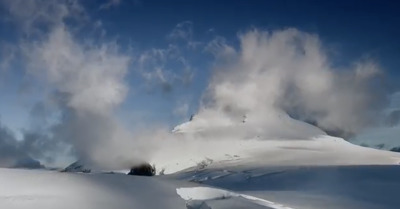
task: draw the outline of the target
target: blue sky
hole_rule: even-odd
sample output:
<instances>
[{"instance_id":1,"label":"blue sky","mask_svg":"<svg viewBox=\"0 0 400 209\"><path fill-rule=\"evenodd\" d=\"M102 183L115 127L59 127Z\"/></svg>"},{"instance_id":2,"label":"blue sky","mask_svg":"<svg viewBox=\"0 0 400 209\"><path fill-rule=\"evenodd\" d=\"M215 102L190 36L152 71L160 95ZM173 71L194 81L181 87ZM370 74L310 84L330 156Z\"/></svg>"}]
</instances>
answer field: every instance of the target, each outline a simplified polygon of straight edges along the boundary
<instances>
[{"instance_id":1,"label":"blue sky","mask_svg":"<svg viewBox=\"0 0 400 209\"><path fill-rule=\"evenodd\" d=\"M385 65L387 61L395 62L399 44L398 37L400 30L397 26L399 21L399 15L397 15L396 4L391 1L327 1L254 1L250 2L244 1L232 1L228 4L223 1L147 1L143 2L128 1L120 3L120 7L111 9L105 12L96 10L95 15L102 19L105 27L112 33L116 33L123 39L131 40L142 46L161 46L166 44L163 35L168 34L175 25L183 21L189 21L193 22L194 38L205 41L214 35L210 31L234 41L238 32L254 27L266 29L278 29L288 27L295 27L305 31L318 34L329 46L336 47L344 57L377 56Z\"/></svg>"},{"instance_id":2,"label":"blue sky","mask_svg":"<svg viewBox=\"0 0 400 209\"><path fill-rule=\"evenodd\" d=\"M399 89L400 72L397 68L400 64L400 16L397 9L399 5L393 1L270 1L200 1L186 0L174 1L136 0L104 1L90 0L81 2L87 18L64 21L74 33L74 39L81 43L92 42L99 44L103 42L112 42L117 44L120 51L131 58L127 75L124 79L129 88L126 98L116 110L118 117L131 129L156 123L171 128L190 117L198 109L203 93L209 83L216 58L205 49L212 40L219 38L233 47L239 47L238 35L252 29L273 30L292 28L318 35L334 66L348 66L357 60L370 59L379 64L385 73L386 80L382 84L391 93ZM33 42L40 40L42 35L49 31L45 28L54 23L44 21L35 26L42 32L29 34L22 28L23 23L14 21L15 17L3 3L0 14L0 56L3 64L0 70L0 122L14 131L17 136L21 137L21 130L31 127L31 111L37 102L42 100L49 88L32 78L23 63L18 63L22 60L18 46L23 42ZM138 60L146 55L152 58L142 66ZM157 57L160 52L166 57ZM163 75L157 74L158 67Z\"/></svg>"}]
</instances>

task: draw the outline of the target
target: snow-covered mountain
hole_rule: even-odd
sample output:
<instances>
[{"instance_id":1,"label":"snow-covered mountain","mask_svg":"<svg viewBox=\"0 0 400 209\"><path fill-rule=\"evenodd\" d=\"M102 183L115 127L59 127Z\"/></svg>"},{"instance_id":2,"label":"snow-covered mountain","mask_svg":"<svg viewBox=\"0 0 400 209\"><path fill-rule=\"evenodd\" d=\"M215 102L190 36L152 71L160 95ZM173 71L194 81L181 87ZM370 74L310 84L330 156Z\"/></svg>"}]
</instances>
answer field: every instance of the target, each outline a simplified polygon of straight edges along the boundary
<instances>
[{"instance_id":1,"label":"snow-covered mountain","mask_svg":"<svg viewBox=\"0 0 400 209\"><path fill-rule=\"evenodd\" d=\"M220 121L211 125L198 117L175 128L173 133L178 139L152 156L150 163L155 164L158 171L164 174L153 177L130 176L119 173L82 173L86 167L78 161L67 168L67 172L36 170L0 169L0 208L14 209L37 208L86 208L104 209L115 208L179 208L216 209L239 208L311 209L360 209L397 208L400 204L397 195L400 191L400 180L397 176L400 172L400 153L384 151L354 145L340 138L328 136L316 127L292 119L280 114L274 123L282 126L274 132L274 137L269 134L274 127L269 126L268 120L253 122L251 116L246 116L246 121Z\"/></svg>"}]
</instances>

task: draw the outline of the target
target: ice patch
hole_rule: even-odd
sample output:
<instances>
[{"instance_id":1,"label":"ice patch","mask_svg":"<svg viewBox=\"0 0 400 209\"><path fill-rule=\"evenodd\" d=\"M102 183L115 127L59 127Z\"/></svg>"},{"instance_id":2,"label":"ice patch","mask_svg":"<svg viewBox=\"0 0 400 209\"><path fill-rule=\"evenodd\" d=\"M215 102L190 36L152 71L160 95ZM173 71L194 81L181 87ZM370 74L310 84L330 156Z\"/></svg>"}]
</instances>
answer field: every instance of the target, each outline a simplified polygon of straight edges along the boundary
<instances>
[{"instance_id":1,"label":"ice patch","mask_svg":"<svg viewBox=\"0 0 400 209\"><path fill-rule=\"evenodd\" d=\"M208 200L223 199L231 197L236 195L235 193L220 189L205 187L194 187L190 188L177 188L177 194L182 198L185 200Z\"/></svg>"},{"instance_id":2,"label":"ice patch","mask_svg":"<svg viewBox=\"0 0 400 209\"><path fill-rule=\"evenodd\" d=\"M252 203L270 208L277 209L294 209L289 207L270 201L252 196L236 193L221 189L206 187L192 187L188 188L177 188L176 191L179 196L183 199L187 201L187 208L193 208L190 203L196 201L202 201L200 205L206 206L205 201L212 200L218 200L227 199L232 197L236 197L243 198Z\"/></svg>"}]
</instances>

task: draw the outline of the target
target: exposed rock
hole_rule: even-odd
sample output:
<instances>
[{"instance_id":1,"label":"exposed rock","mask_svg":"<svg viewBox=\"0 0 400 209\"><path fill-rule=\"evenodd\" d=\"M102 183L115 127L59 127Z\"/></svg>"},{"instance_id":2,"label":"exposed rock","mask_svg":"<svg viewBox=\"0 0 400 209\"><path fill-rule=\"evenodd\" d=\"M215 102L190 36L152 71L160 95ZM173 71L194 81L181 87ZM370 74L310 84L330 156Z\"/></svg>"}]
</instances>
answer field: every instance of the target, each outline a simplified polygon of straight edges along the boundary
<instances>
[{"instance_id":1,"label":"exposed rock","mask_svg":"<svg viewBox=\"0 0 400 209\"><path fill-rule=\"evenodd\" d=\"M130 175L147 176L153 176L157 173L156 172L155 166L150 165L149 163L144 163L137 166L132 167L129 173L127 174Z\"/></svg>"},{"instance_id":2,"label":"exposed rock","mask_svg":"<svg viewBox=\"0 0 400 209\"><path fill-rule=\"evenodd\" d=\"M73 163L61 171L62 172L75 172L90 173L91 171L91 169L85 167L82 162L78 161L77 161Z\"/></svg>"},{"instance_id":3,"label":"exposed rock","mask_svg":"<svg viewBox=\"0 0 400 209\"><path fill-rule=\"evenodd\" d=\"M395 152L400 152L400 145L399 147L395 147L391 149L390 150L390 151Z\"/></svg>"}]
</instances>

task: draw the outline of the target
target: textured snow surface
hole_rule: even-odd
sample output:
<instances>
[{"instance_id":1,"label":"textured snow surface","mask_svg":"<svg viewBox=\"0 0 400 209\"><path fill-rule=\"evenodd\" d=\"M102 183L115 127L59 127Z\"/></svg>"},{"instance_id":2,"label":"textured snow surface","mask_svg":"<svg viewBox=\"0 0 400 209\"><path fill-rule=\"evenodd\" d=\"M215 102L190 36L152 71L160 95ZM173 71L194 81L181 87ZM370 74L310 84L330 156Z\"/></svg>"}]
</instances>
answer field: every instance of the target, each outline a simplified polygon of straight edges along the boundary
<instances>
[{"instance_id":1,"label":"textured snow surface","mask_svg":"<svg viewBox=\"0 0 400 209\"><path fill-rule=\"evenodd\" d=\"M245 200L251 203L268 208L275 209L290 209L292 208L263 199L248 195L240 194L220 189L213 188L207 187L195 187L189 188L177 188L177 194L187 201L187 205L191 205L192 201L202 201L202 203L197 202L195 204L201 207L205 205L207 200L223 200L231 198L240 198ZM232 207L236 207L233 204Z\"/></svg>"},{"instance_id":2,"label":"textured snow surface","mask_svg":"<svg viewBox=\"0 0 400 209\"><path fill-rule=\"evenodd\" d=\"M62 209L79 208L87 209L132 208L211 209L254 208L333 209L397 209L400 204L398 196L400 192L400 157L399 153L376 150L353 145L339 138L323 136L305 140L231 140L228 148L217 152L213 149L202 148L199 152L190 153L184 158L172 157L167 161L153 161L158 165L176 173L152 177L129 176L116 173L74 173L40 170L0 169L0 208L11 209L37 208L46 209L58 208Z\"/></svg>"},{"instance_id":3,"label":"textured snow surface","mask_svg":"<svg viewBox=\"0 0 400 209\"><path fill-rule=\"evenodd\" d=\"M258 198L289 207L299 209L346 209L372 209L385 208L396 209L400 205L400 201L397 196L400 191L400 180L398 176L400 172L400 166L396 165L323 166L277 167L258 167L234 165L230 167L207 169L200 171L189 171L177 174L174 178L195 182L204 186L208 186L228 191L233 191L237 194L243 194ZM186 198L191 197L194 199L206 199L207 196L201 192L197 193L192 191L186 193ZM221 192L218 197L230 195ZM225 176L220 174L225 172Z\"/></svg>"},{"instance_id":4,"label":"textured snow surface","mask_svg":"<svg viewBox=\"0 0 400 209\"><path fill-rule=\"evenodd\" d=\"M171 151L154 155L151 163L156 165L158 171L164 169L166 174L174 173L190 167L196 167L198 168L214 166L222 163L222 166L238 163L245 165L249 164L263 166L303 166L318 165L322 166L337 165L388 165L399 164L400 160L400 154L392 152L372 149L354 145L340 138L324 135L308 139L293 139L289 140L279 139L249 139L245 140L225 139L209 141L203 143L199 142L193 143L193 146L185 146L185 142L180 143L183 148L178 151L171 149Z\"/></svg>"},{"instance_id":5,"label":"textured snow surface","mask_svg":"<svg viewBox=\"0 0 400 209\"><path fill-rule=\"evenodd\" d=\"M83 174L65 173L49 171L43 171L8 169L0 169L0 208L9 209L22 209L29 208L52 209L108 209L113 208L117 209L148 208L185 208L185 201L176 195L176 185L170 184L157 178L150 178L124 175L120 174Z\"/></svg>"}]
</instances>

